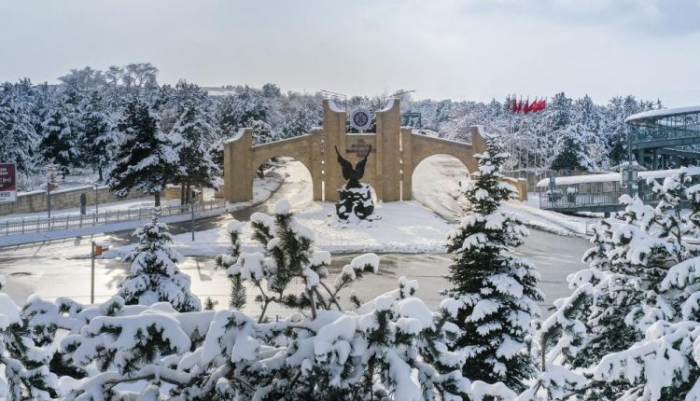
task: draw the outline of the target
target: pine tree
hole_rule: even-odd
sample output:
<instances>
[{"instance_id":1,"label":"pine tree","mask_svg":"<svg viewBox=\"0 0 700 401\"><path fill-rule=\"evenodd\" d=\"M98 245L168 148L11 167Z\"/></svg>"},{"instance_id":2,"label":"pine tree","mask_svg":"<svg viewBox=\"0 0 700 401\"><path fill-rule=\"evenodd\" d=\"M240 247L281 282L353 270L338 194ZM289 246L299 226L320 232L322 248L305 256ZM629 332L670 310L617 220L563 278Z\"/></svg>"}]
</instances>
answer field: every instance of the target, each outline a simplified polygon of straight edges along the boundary
<instances>
[{"instance_id":1,"label":"pine tree","mask_svg":"<svg viewBox=\"0 0 700 401\"><path fill-rule=\"evenodd\" d=\"M160 132L157 118L146 103L137 98L131 100L127 105L123 117L117 125L118 129L124 136L124 141L119 150L116 157L116 164L110 173L108 181L111 190L118 196L126 196L132 190L138 190L155 195L155 205L160 207L160 193L172 179L179 161L177 153L173 149L166 135Z\"/></svg>"},{"instance_id":2,"label":"pine tree","mask_svg":"<svg viewBox=\"0 0 700 401\"><path fill-rule=\"evenodd\" d=\"M179 115L170 134L170 139L179 157L180 162L173 180L183 185L188 195L191 186L199 186L214 187L215 177L219 172L219 168L212 159L209 151L211 143L216 136L214 126L210 121L209 113L207 109L208 99L202 99L202 91L195 85L189 85L185 83L179 83L177 92L185 92L178 101L177 107Z\"/></svg>"},{"instance_id":3,"label":"pine tree","mask_svg":"<svg viewBox=\"0 0 700 401\"><path fill-rule=\"evenodd\" d=\"M502 176L499 172L499 166L509 155L497 151L493 144L488 152L477 156L479 160L479 174L467 189L466 195L470 203L466 214L448 236L447 250L457 255L447 278L452 286L445 292L453 301L450 321L461 329L459 336L450 344L452 350L462 350L468 355L463 370L463 375L473 381L479 380L487 383L504 382L511 390L520 391L524 389L524 381L532 377L535 371L532 361L525 351L525 342L530 333L530 320L539 315L538 301L543 300L543 295L536 285L539 276L530 262L503 254L522 244L522 237L528 233L521 220L498 210L501 202L516 197L513 186L498 181Z\"/></svg>"},{"instance_id":4,"label":"pine tree","mask_svg":"<svg viewBox=\"0 0 700 401\"><path fill-rule=\"evenodd\" d=\"M0 368L0 398L12 401L58 399L58 377L49 370L48 363L54 351L49 347L43 348L37 346L32 339L26 320L22 318L20 308L4 293L0 293ZM5 286L6 281L4 276L0 276L0 289Z\"/></svg>"},{"instance_id":5,"label":"pine tree","mask_svg":"<svg viewBox=\"0 0 700 401\"><path fill-rule=\"evenodd\" d=\"M651 182L660 203L654 209L636 204L634 210L627 209L628 216L634 212L634 221L648 237L637 242L632 235L626 254L631 261L628 265L643 281L637 288L639 301L631 307L624 320L630 328L640 333L635 340L601 357L593 375L597 387L610 386L620 382L615 397L623 397L653 400L697 399L700 395L700 364L697 360L700 331L698 320L700 308L700 298L696 290L700 284L700 251L695 243L687 240L699 237L700 221L700 188L693 184L685 168L681 168L678 174L665 179L663 183ZM620 236L631 237L624 231Z\"/></svg>"},{"instance_id":6,"label":"pine tree","mask_svg":"<svg viewBox=\"0 0 700 401\"><path fill-rule=\"evenodd\" d=\"M228 269L238 263L241 252L240 253L241 243L240 236L242 232L242 224L235 220L227 225L227 230L232 246L227 254L218 255L215 260L218 268ZM246 288L240 273L232 275L228 276L231 281L231 297L229 303L229 307L237 309L242 309L246 303Z\"/></svg>"},{"instance_id":7,"label":"pine tree","mask_svg":"<svg viewBox=\"0 0 700 401\"><path fill-rule=\"evenodd\" d=\"M201 309L200 300L190 292L190 277L179 270L176 264L182 260L182 256L171 248L172 238L165 223L159 222L156 215L151 222L136 230L134 234L139 242L136 248L124 258L124 262L131 263L130 273L120 285L119 295L124 299L127 305L149 305L159 302L168 302L179 312L197 311Z\"/></svg>"},{"instance_id":8,"label":"pine tree","mask_svg":"<svg viewBox=\"0 0 700 401\"><path fill-rule=\"evenodd\" d=\"M100 181L103 181L103 171L112 161L116 153L119 141L119 136L116 132L113 122L104 105L101 95L95 90L90 96L86 98L82 108L83 114L84 139L82 142L83 156L85 164L90 165L97 169Z\"/></svg>"},{"instance_id":9,"label":"pine tree","mask_svg":"<svg viewBox=\"0 0 700 401\"><path fill-rule=\"evenodd\" d=\"M26 177L35 173L36 167L35 152L40 140L32 123L32 100L26 92L31 88L24 91L9 83L4 83L0 89L0 135L2 139L0 143L0 153L4 162L16 163L18 172Z\"/></svg>"},{"instance_id":10,"label":"pine tree","mask_svg":"<svg viewBox=\"0 0 700 401\"><path fill-rule=\"evenodd\" d=\"M64 176L69 168L78 164L79 150L78 143L76 140L77 133L73 131L74 126L70 122L70 114L62 104L58 104L54 102L48 110L46 119L42 125L44 135L41 140L40 149L45 163L60 165Z\"/></svg>"},{"instance_id":11,"label":"pine tree","mask_svg":"<svg viewBox=\"0 0 700 401\"><path fill-rule=\"evenodd\" d=\"M643 204L640 200L622 196L621 201L625 206L614 228L610 221L603 220L594 230L593 247L585 253L583 260L591 266L568 277L569 286L575 291L570 297L555 301L558 310L544 323L538 335L547 367L537 382L552 394L558 394L557 399L580 397L587 399L616 399L643 395L652 399L684 399L688 392L688 384L700 379L700 370L692 361L692 350L682 344L693 342L696 335L688 328L687 322L696 320L695 311L700 310L694 289L698 283L694 277L698 256L698 248L686 239L698 236L700 199L686 171L682 168L679 173L664 180L663 184L650 182L659 202L656 208ZM669 376L659 381L655 373L645 373L647 369L658 371L649 364L656 365ZM664 387L664 398L654 398L654 392ZM586 377L583 381L575 372L583 373ZM685 205L691 205L691 211L682 210Z\"/></svg>"}]
</instances>

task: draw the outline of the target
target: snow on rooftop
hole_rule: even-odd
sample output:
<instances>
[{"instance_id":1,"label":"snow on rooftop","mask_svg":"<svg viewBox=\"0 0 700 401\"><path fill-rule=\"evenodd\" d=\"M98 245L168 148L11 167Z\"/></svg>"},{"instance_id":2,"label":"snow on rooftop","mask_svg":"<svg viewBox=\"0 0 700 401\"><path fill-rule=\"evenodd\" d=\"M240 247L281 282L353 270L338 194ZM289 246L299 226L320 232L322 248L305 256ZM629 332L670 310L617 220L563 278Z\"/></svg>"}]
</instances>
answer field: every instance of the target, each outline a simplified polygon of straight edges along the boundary
<instances>
[{"instance_id":1,"label":"snow on rooftop","mask_svg":"<svg viewBox=\"0 0 700 401\"><path fill-rule=\"evenodd\" d=\"M562 177L555 177L555 186L574 185L586 183L620 182L620 173L607 173L605 174L596 174ZM656 179L668 177L678 173L681 169L673 169L671 170L665 170L643 171L638 173L639 179L647 179L651 178ZM700 167L688 167L687 169L689 176L700 175ZM546 178L539 181L536 185L536 187L541 188L549 187L550 178Z\"/></svg>"},{"instance_id":2,"label":"snow on rooftop","mask_svg":"<svg viewBox=\"0 0 700 401\"><path fill-rule=\"evenodd\" d=\"M628 123L635 121L649 119L653 119L671 116L684 114L691 113L700 113L700 104L695 106L691 106L672 108L653 110L643 112L632 115L626 118L624 122Z\"/></svg>"}]
</instances>

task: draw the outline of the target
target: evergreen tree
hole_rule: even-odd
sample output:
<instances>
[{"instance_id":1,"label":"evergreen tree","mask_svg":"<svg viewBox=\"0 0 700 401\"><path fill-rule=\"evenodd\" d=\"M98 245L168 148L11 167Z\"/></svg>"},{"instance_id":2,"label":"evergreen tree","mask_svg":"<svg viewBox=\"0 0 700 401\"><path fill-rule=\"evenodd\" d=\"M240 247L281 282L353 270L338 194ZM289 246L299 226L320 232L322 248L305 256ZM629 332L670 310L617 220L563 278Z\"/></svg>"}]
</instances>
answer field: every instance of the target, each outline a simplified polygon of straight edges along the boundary
<instances>
[{"instance_id":1,"label":"evergreen tree","mask_svg":"<svg viewBox=\"0 0 700 401\"><path fill-rule=\"evenodd\" d=\"M700 309L695 292L697 284L695 269L698 264L698 247L687 239L697 237L700 220L700 197L685 169L661 183L650 182L659 202L656 208L625 196L620 199L626 209L619 214L616 227L604 219L594 230L593 246L583 257L591 266L568 277L569 286L575 291L570 297L556 301L557 311L545 322L539 334L545 368L537 383L562 399L577 398L609 400L640 397L666 400L687 399L690 386L700 378L700 369L693 361L692 350L684 345L693 342L695 337L686 322L696 320L695 312ZM658 371L668 372L663 378L656 377ZM586 377L584 381L574 372L582 372ZM691 210L683 210L683 205L689 205Z\"/></svg>"},{"instance_id":2,"label":"evergreen tree","mask_svg":"<svg viewBox=\"0 0 700 401\"><path fill-rule=\"evenodd\" d=\"M567 128L563 144L560 151L552 162L550 168L554 170L575 171L589 171L594 169L594 165L588 158L584 143L581 139L583 135L583 125L577 124Z\"/></svg>"},{"instance_id":3,"label":"evergreen tree","mask_svg":"<svg viewBox=\"0 0 700 401\"><path fill-rule=\"evenodd\" d=\"M219 255L215 259L217 268L222 268L227 270L238 263L241 252L240 253L241 243L240 236L242 232L242 224L235 220L227 225L227 231L232 245L228 253ZM229 306L236 309L242 309L246 303L246 288L240 273L229 276L231 283L231 297L229 302Z\"/></svg>"},{"instance_id":4,"label":"evergreen tree","mask_svg":"<svg viewBox=\"0 0 700 401\"><path fill-rule=\"evenodd\" d=\"M610 386L615 383L625 383L614 396L618 398L660 400L697 399L700 395L700 365L697 360L700 331L698 320L700 308L700 299L697 289L700 284L700 250L694 240L700 235L700 187L693 184L684 167L676 175L666 178L662 184L650 182L660 202L655 209L638 205L635 212L635 221L648 237L644 240L630 241L626 255L633 262L629 265L643 281L637 288L639 300L625 317L625 323L640 334L631 342L601 357L594 373L596 387ZM613 256L618 256L624 250L616 250Z\"/></svg>"},{"instance_id":5,"label":"evergreen tree","mask_svg":"<svg viewBox=\"0 0 700 401\"><path fill-rule=\"evenodd\" d=\"M2 139L0 143L0 153L4 162L16 163L20 175L28 176L34 173L36 168L35 151L38 145L39 138L32 123L32 100L25 91L21 91L15 86L9 83L4 83L0 89L0 135Z\"/></svg>"},{"instance_id":6,"label":"evergreen tree","mask_svg":"<svg viewBox=\"0 0 700 401\"><path fill-rule=\"evenodd\" d=\"M116 131L112 120L104 106L101 95L95 90L86 100L83 106L83 116L84 138L82 144L84 163L92 166L97 169L100 181L103 181L103 169L109 165L113 159L116 153L119 142L119 136Z\"/></svg>"},{"instance_id":7,"label":"evergreen tree","mask_svg":"<svg viewBox=\"0 0 700 401\"><path fill-rule=\"evenodd\" d=\"M159 302L169 302L175 310L182 312L197 311L201 309L200 300L190 292L190 277L178 270L177 263L182 261L183 257L171 248L172 238L165 223L159 223L156 215L152 221L134 232L139 242L136 248L124 258L124 262L131 263L130 273L120 285L119 295L124 299L127 305L149 305Z\"/></svg>"},{"instance_id":8,"label":"evergreen tree","mask_svg":"<svg viewBox=\"0 0 700 401\"><path fill-rule=\"evenodd\" d=\"M166 184L173 179L179 159L166 135L160 132L157 118L146 103L136 97L128 103L123 117L116 126L125 138L116 156L116 163L109 175L108 184L116 196L126 196L132 190L138 190L155 195L155 205L160 207L160 192L165 189Z\"/></svg>"},{"instance_id":9,"label":"evergreen tree","mask_svg":"<svg viewBox=\"0 0 700 401\"><path fill-rule=\"evenodd\" d=\"M49 370L48 363L51 358L53 351L50 347L44 348L38 347L33 341L26 321L22 318L20 309L14 303L6 293L0 293L0 368L0 398L10 401L58 399L58 377ZM0 276L0 290L6 283L4 276Z\"/></svg>"},{"instance_id":10,"label":"evergreen tree","mask_svg":"<svg viewBox=\"0 0 700 401\"><path fill-rule=\"evenodd\" d=\"M50 106L45 120L42 125L44 137L41 140L40 149L45 163L60 165L65 177L69 167L78 165L79 149L77 138L70 120L70 114L63 105L55 102Z\"/></svg>"},{"instance_id":11,"label":"evergreen tree","mask_svg":"<svg viewBox=\"0 0 700 401\"><path fill-rule=\"evenodd\" d=\"M498 210L500 202L515 198L516 192L512 186L498 181L502 176L499 172L499 166L509 155L497 151L493 143L488 153L478 155L479 165L479 174L466 190L466 195L470 203L466 214L448 236L447 250L457 255L447 278L452 286L446 292L450 300L451 321L462 330L450 345L452 350L462 350L468 356L462 371L465 377L490 383L501 381L516 392L524 389L524 381L532 377L535 371L532 361L525 351L527 338L530 334L530 320L539 315L538 301L543 300L543 293L535 287L539 276L530 262L503 254L522 244L522 237L528 233L521 220Z\"/></svg>"},{"instance_id":12,"label":"evergreen tree","mask_svg":"<svg viewBox=\"0 0 700 401\"><path fill-rule=\"evenodd\" d=\"M182 100L178 108L181 110L170 135L170 139L179 157L180 163L173 179L185 188L186 194L190 194L190 186L201 186L214 187L215 177L219 172L219 168L213 161L209 152L210 145L215 135L215 129L209 120L209 112L205 109L206 105L191 96ZM195 85L194 90L200 91Z\"/></svg>"}]
</instances>

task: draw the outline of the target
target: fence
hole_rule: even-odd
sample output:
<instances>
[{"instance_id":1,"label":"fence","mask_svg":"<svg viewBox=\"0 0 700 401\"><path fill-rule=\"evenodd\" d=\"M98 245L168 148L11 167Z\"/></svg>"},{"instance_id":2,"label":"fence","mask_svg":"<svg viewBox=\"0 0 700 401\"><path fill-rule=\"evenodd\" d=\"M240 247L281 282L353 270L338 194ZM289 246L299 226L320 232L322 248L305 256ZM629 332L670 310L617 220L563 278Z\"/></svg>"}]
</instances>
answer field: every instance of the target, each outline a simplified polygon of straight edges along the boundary
<instances>
[{"instance_id":1,"label":"fence","mask_svg":"<svg viewBox=\"0 0 700 401\"><path fill-rule=\"evenodd\" d=\"M51 231L78 229L86 227L94 227L123 222L150 219L153 214L153 207L144 208L108 211L97 214L71 214L49 218L24 218L16 220L9 220L0 224L0 236L4 236ZM217 200L195 203L194 208L195 217L204 212L225 209L226 205L225 200ZM192 205L183 205L181 206L168 206L162 207L159 216L164 217L192 214Z\"/></svg>"}]
</instances>

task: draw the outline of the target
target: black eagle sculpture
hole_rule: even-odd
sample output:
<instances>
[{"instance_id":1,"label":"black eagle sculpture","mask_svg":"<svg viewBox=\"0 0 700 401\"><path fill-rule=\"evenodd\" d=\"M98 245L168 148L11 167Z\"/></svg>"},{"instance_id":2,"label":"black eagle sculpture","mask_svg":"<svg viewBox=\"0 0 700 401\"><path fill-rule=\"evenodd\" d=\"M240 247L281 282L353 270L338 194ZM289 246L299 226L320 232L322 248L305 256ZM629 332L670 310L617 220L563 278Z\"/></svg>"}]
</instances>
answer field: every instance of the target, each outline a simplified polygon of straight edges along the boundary
<instances>
[{"instance_id":1,"label":"black eagle sculpture","mask_svg":"<svg viewBox=\"0 0 700 401\"><path fill-rule=\"evenodd\" d=\"M372 150L371 144L367 153L362 160L358 162L354 168L350 162L342 157L338 150L336 145L335 149L338 157L338 162L341 166L344 179L348 180L345 188L361 188L359 181L363 176L368 157Z\"/></svg>"},{"instance_id":2,"label":"black eagle sculpture","mask_svg":"<svg viewBox=\"0 0 700 401\"><path fill-rule=\"evenodd\" d=\"M366 155L354 167L350 162L342 157L337 148L335 148L338 158L338 162L341 166L343 176L347 181L346 185L342 188L338 189L339 195L339 200L336 204L336 212L338 217L343 221L348 221L352 214L361 220L377 218L374 214L374 204L372 198L372 188L367 184L360 183L359 180L363 177L368 158L372 150L371 145Z\"/></svg>"}]
</instances>

